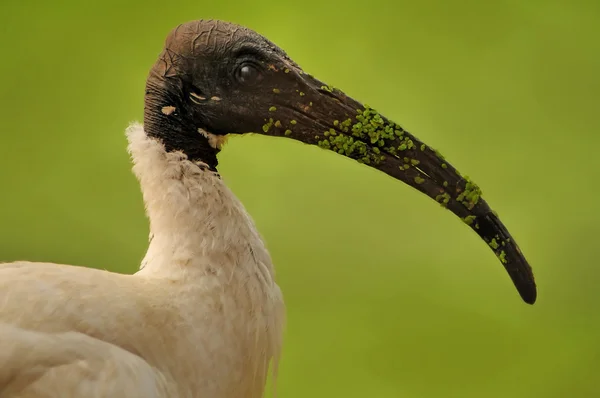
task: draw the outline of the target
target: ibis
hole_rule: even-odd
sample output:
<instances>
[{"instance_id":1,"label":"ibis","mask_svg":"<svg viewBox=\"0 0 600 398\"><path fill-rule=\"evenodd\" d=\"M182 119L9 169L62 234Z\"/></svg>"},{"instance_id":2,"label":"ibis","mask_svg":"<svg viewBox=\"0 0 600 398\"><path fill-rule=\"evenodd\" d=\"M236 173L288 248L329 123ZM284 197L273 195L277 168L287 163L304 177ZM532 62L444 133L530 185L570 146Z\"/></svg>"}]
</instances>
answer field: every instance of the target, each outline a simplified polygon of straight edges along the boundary
<instances>
[{"instance_id":1,"label":"ibis","mask_svg":"<svg viewBox=\"0 0 600 398\"><path fill-rule=\"evenodd\" d=\"M477 184L457 171L440 153L385 116L305 72L282 49L255 31L226 21L200 20L179 25L167 35L164 47L147 78L143 123L133 122L126 131L134 173L140 185L150 229L148 249L135 274L130 275L76 266L22 261L0 264L0 397L44 398L73 397L150 398L154 397L251 398L264 396L269 375L276 375L285 321L285 306L269 254L255 224L218 172L218 155L229 135L251 133L290 138L358 161L356 167L372 167L417 189L455 214L486 242L508 273L523 300L532 305L536 299L536 286L531 268L511 234L483 198Z\"/></svg>"}]
</instances>

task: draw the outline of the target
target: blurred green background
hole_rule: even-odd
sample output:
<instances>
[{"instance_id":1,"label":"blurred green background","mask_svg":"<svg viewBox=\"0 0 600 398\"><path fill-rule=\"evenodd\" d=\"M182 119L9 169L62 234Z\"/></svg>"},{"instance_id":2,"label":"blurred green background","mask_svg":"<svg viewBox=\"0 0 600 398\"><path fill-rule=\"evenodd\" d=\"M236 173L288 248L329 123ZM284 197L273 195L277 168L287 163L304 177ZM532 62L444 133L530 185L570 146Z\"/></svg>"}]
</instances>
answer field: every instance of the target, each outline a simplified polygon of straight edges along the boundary
<instances>
[{"instance_id":1,"label":"blurred green background","mask_svg":"<svg viewBox=\"0 0 600 398\"><path fill-rule=\"evenodd\" d=\"M269 37L310 73L379 110L446 155L458 169L476 180L533 265L539 287L538 304L524 305L495 256L474 233L450 213L416 191L373 170L326 151L282 139L253 136L232 138L220 158L222 176L250 211L270 248L288 307L288 324L279 381L281 397L593 397L600 396L600 266L600 213L598 209L600 166L600 1L537 0L455 1L446 0L254 2L228 1L1 1L0 11L0 260L24 259L76 264L133 273L147 246L147 225L137 182L131 173L123 130L131 120L141 120L145 78L169 30L183 21L212 17L244 24Z\"/></svg>"}]
</instances>

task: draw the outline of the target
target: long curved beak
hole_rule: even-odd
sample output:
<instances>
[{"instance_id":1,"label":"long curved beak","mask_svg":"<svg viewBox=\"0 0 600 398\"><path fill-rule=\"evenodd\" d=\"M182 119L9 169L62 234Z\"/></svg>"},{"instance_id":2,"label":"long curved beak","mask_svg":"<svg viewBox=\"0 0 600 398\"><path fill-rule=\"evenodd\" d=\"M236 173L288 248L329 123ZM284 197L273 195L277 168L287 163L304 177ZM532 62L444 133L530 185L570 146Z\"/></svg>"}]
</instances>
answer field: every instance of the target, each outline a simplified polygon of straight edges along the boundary
<instances>
[{"instance_id":1,"label":"long curved beak","mask_svg":"<svg viewBox=\"0 0 600 398\"><path fill-rule=\"evenodd\" d=\"M299 72L296 77L298 96L274 96L272 100L282 106L281 112L275 112L286 122L269 131L274 119L269 120L264 131L274 135L282 135L331 150L377 169L415 188L448 209L457 216L482 238L494 253L508 273L523 300L532 305L536 300L537 293L533 272L519 247L497 215L481 196L481 189L471 180L457 171L439 152L421 141L400 126L369 107L363 105L342 92L323 83L307 74Z\"/></svg>"}]
</instances>

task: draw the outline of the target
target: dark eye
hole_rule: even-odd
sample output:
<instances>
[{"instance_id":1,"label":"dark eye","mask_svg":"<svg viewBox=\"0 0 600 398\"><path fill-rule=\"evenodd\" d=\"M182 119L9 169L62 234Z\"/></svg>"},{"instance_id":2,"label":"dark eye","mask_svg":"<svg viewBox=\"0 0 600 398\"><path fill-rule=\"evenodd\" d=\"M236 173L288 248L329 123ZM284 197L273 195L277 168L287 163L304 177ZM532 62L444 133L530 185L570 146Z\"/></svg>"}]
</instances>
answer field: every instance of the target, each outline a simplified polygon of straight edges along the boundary
<instances>
[{"instance_id":1,"label":"dark eye","mask_svg":"<svg viewBox=\"0 0 600 398\"><path fill-rule=\"evenodd\" d=\"M253 65L248 63L244 63L238 68L236 72L236 77L240 83L249 84L259 80L261 78L261 74L259 70Z\"/></svg>"}]
</instances>

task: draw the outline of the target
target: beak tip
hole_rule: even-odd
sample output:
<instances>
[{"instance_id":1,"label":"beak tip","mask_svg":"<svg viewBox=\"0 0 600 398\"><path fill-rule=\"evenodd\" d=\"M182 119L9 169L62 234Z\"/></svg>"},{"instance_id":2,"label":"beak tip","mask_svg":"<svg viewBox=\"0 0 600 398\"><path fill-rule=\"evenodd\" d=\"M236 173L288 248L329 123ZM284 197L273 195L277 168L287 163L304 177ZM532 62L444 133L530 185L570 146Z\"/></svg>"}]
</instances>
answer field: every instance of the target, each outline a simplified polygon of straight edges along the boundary
<instances>
[{"instance_id":1,"label":"beak tip","mask_svg":"<svg viewBox=\"0 0 600 398\"><path fill-rule=\"evenodd\" d=\"M534 274L532 269L519 247L505 226L498 217L497 213L493 212L485 201L481 200L477 210L478 214L469 225L488 245L493 251L504 267L523 301L528 304L532 305L536 302L537 296L537 289Z\"/></svg>"},{"instance_id":2,"label":"beak tip","mask_svg":"<svg viewBox=\"0 0 600 398\"><path fill-rule=\"evenodd\" d=\"M524 291L520 292L521 297L526 304L532 305L536 302L537 296L537 291L535 286L532 287Z\"/></svg>"},{"instance_id":3,"label":"beak tip","mask_svg":"<svg viewBox=\"0 0 600 398\"><path fill-rule=\"evenodd\" d=\"M517 261L517 267L512 264L512 266L506 268L520 296L525 303L532 305L537 301L537 288L531 267L521 255L520 261Z\"/></svg>"}]
</instances>

